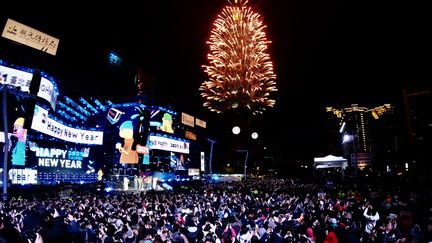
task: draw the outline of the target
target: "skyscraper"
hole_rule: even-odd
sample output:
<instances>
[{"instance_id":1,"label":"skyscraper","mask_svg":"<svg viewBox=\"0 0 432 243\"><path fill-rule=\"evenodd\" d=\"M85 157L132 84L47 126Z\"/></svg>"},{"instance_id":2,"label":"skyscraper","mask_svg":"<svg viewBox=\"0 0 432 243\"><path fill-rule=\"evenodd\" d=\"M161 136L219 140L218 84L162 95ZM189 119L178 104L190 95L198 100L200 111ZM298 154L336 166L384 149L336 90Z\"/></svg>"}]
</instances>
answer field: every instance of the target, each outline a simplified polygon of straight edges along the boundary
<instances>
[{"instance_id":1,"label":"skyscraper","mask_svg":"<svg viewBox=\"0 0 432 243\"><path fill-rule=\"evenodd\" d=\"M339 109L331 107L326 108L327 112L331 112L338 118L340 127L339 132L342 138L342 144L345 155L350 161L351 166L357 165L360 169L368 166L372 166L374 152L372 144L372 137L370 127L372 120L377 119L392 108L390 104L387 104L373 108L362 107L357 104L352 104L350 107Z\"/></svg>"}]
</instances>

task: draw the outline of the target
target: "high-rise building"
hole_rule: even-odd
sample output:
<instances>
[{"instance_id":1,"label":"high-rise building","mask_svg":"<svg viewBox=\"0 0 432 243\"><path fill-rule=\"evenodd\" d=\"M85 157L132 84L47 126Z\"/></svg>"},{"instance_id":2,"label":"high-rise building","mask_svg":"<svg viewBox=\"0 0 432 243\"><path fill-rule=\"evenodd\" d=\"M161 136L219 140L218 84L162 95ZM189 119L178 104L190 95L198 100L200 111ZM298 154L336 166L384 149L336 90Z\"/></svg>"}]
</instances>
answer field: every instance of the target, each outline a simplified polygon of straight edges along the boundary
<instances>
[{"instance_id":1,"label":"high-rise building","mask_svg":"<svg viewBox=\"0 0 432 243\"><path fill-rule=\"evenodd\" d=\"M403 90L407 129L407 137L409 154L406 167L414 169L426 176L432 177L432 170L425 170L425 168L430 168L430 166L426 164L430 159L430 151L432 144L432 113L430 110L430 105L432 101L432 90L430 86L421 86L421 88L412 88Z\"/></svg>"},{"instance_id":2,"label":"high-rise building","mask_svg":"<svg viewBox=\"0 0 432 243\"><path fill-rule=\"evenodd\" d=\"M373 108L362 107L357 104L353 104L349 107L338 109L331 107L326 108L327 112L331 112L338 118L340 127L339 132L341 134L343 150L345 155L350 161L351 166L357 165L360 169L368 166L372 166L374 152L373 147L373 135L371 135L371 122L375 119L377 119L392 108L390 104L387 104Z\"/></svg>"}]
</instances>

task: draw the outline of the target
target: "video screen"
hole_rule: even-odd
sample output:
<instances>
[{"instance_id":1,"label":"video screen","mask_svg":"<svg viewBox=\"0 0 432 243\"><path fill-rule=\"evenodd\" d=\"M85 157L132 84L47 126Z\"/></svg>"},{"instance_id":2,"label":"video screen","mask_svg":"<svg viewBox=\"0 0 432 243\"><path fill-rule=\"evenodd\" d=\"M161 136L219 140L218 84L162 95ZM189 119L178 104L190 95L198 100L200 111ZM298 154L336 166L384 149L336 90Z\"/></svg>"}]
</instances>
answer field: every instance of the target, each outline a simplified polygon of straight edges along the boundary
<instances>
[{"instance_id":1,"label":"video screen","mask_svg":"<svg viewBox=\"0 0 432 243\"><path fill-rule=\"evenodd\" d=\"M106 119L107 123L104 130L109 132L106 134L111 134L106 145L111 147L115 152L116 161L122 164L138 164L141 156L149 152L146 148L149 131L150 111L146 106L136 103L128 104L118 105L109 109L106 114ZM107 147L108 151L111 148Z\"/></svg>"},{"instance_id":2,"label":"video screen","mask_svg":"<svg viewBox=\"0 0 432 243\"><path fill-rule=\"evenodd\" d=\"M28 144L29 149L27 157L28 157L28 167L37 168L39 172L43 171L48 172L54 171L69 172L95 173L93 150L96 148L84 145L74 144L54 143L51 141L29 141Z\"/></svg>"},{"instance_id":3,"label":"video screen","mask_svg":"<svg viewBox=\"0 0 432 243\"><path fill-rule=\"evenodd\" d=\"M8 153L8 164L16 166L26 166L26 145L27 135L28 113L29 109L33 109L29 107L31 102L24 100L18 96L11 94L7 94L6 100L7 104L7 137L9 140L9 145L7 149ZM4 156L4 151L6 151L5 144L5 137L3 117L0 121L0 161L3 162ZM3 104L3 99L0 99L0 108Z\"/></svg>"},{"instance_id":4,"label":"video screen","mask_svg":"<svg viewBox=\"0 0 432 243\"><path fill-rule=\"evenodd\" d=\"M162 109L164 108L161 108L157 109L152 109L150 115L150 120L151 130L154 132L161 132L165 133L174 134L175 132L175 127L177 124L177 114L172 111Z\"/></svg>"},{"instance_id":5,"label":"video screen","mask_svg":"<svg viewBox=\"0 0 432 243\"><path fill-rule=\"evenodd\" d=\"M28 72L23 71L13 68L8 67L1 65L0 66L0 83L3 84L15 86L18 89L24 92L29 92L30 90L30 85L32 80L33 74Z\"/></svg>"},{"instance_id":6,"label":"video screen","mask_svg":"<svg viewBox=\"0 0 432 243\"><path fill-rule=\"evenodd\" d=\"M181 153L169 151L159 150L151 150L150 155L150 161L151 169L154 171L172 172L179 171L185 171L189 169L191 163L190 158L188 154Z\"/></svg>"}]
</instances>

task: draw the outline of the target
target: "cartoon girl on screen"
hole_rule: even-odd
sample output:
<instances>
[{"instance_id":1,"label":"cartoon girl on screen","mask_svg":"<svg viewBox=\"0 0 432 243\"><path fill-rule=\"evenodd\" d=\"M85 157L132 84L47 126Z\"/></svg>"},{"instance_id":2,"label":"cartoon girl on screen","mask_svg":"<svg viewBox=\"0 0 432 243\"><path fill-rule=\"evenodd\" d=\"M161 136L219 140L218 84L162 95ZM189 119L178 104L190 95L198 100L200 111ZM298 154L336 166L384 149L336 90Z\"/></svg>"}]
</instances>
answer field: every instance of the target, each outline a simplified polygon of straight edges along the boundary
<instances>
[{"instance_id":1,"label":"cartoon girl on screen","mask_svg":"<svg viewBox=\"0 0 432 243\"><path fill-rule=\"evenodd\" d=\"M12 136L16 137L17 141L12 151L12 155L11 156L13 165L20 165L24 166L25 164L26 139L27 131L27 130L23 128L24 124L24 118L20 117L15 120Z\"/></svg>"},{"instance_id":2,"label":"cartoon girl on screen","mask_svg":"<svg viewBox=\"0 0 432 243\"><path fill-rule=\"evenodd\" d=\"M171 115L167 113L165 113L162 118L162 126L160 126L160 129L165 132L170 133L174 133L174 131L172 127L173 120Z\"/></svg>"},{"instance_id":3,"label":"cartoon girl on screen","mask_svg":"<svg viewBox=\"0 0 432 243\"><path fill-rule=\"evenodd\" d=\"M116 143L116 149L118 149L119 150L121 154L120 159L120 163L134 163L132 164L138 163L138 155L136 151L131 149L134 142L133 133L134 135L132 121L126 121L121 124L121 125L119 129L119 136L123 138L124 138L124 143L122 147L121 143Z\"/></svg>"}]
</instances>

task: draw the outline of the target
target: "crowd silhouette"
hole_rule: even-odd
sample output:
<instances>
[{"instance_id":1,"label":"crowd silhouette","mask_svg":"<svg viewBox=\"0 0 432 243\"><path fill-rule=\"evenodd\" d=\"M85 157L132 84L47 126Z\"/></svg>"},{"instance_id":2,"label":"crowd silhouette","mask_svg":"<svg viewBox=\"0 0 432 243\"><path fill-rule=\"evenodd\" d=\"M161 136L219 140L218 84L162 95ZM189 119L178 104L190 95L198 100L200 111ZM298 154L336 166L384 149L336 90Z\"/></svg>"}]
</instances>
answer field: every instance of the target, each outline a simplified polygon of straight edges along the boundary
<instances>
[{"instance_id":1,"label":"crowd silhouette","mask_svg":"<svg viewBox=\"0 0 432 243\"><path fill-rule=\"evenodd\" d=\"M317 242L432 242L432 207L430 200L431 190L426 186L372 184L359 186L354 190L352 186L336 185L330 188L326 186L312 183L303 183L297 180L262 178L228 182L200 181L186 182L176 186L171 191L115 191L75 190L67 197L61 195L54 190L35 190L33 195L16 195L0 203L0 242L93 242L196 243Z\"/></svg>"}]
</instances>

